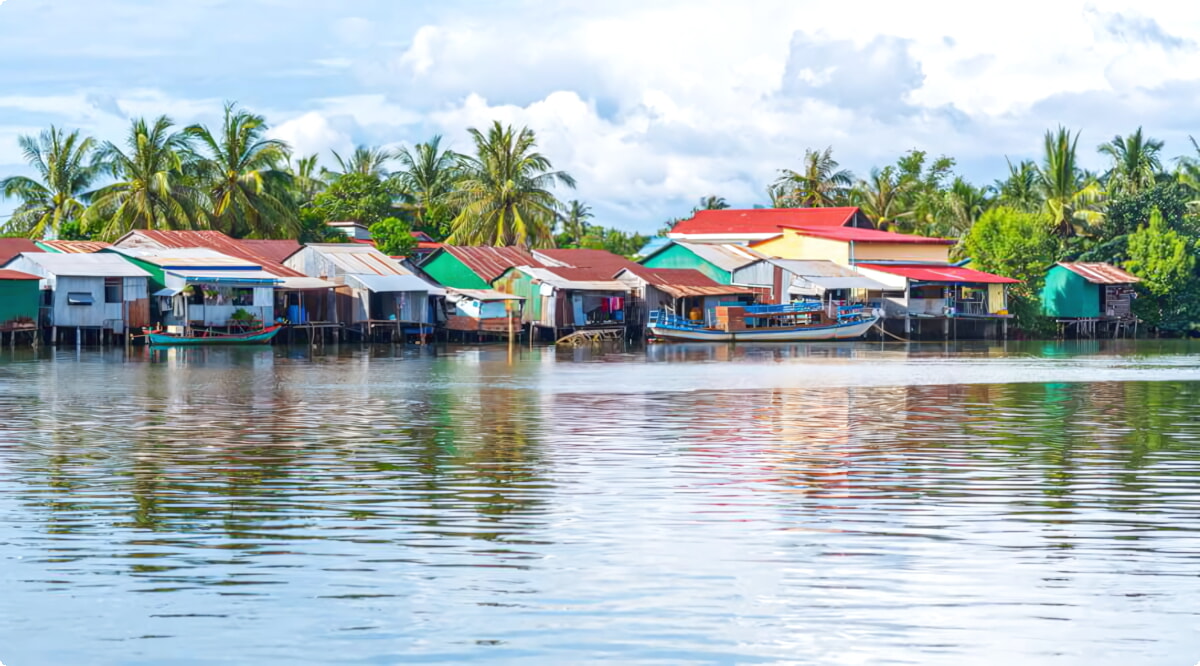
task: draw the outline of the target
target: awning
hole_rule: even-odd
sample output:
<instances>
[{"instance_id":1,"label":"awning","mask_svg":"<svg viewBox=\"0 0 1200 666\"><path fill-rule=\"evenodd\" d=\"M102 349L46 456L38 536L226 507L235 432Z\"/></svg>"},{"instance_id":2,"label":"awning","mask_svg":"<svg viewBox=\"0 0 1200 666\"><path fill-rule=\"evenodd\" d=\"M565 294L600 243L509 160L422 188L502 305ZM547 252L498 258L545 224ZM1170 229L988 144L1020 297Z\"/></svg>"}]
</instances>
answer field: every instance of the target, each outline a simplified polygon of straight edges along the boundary
<instances>
[{"instance_id":1,"label":"awning","mask_svg":"<svg viewBox=\"0 0 1200 666\"><path fill-rule=\"evenodd\" d=\"M423 292L433 295L445 295L445 289L431 284L414 275L374 275L350 274L345 276L347 281L375 293L400 292Z\"/></svg>"},{"instance_id":2,"label":"awning","mask_svg":"<svg viewBox=\"0 0 1200 666\"><path fill-rule=\"evenodd\" d=\"M1020 283L1018 280L957 266L947 265L899 264L880 264L860 263L859 267L899 276L918 282L943 283L1011 284Z\"/></svg>"},{"instance_id":3,"label":"awning","mask_svg":"<svg viewBox=\"0 0 1200 666\"><path fill-rule=\"evenodd\" d=\"M337 288L337 284L319 278L307 277L284 277L281 285L277 285L276 289L285 290L307 290L328 289Z\"/></svg>"},{"instance_id":4,"label":"awning","mask_svg":"<svg viewBox=\"0 0 1200 666\"><path fill-rule=\"evenodd\" d=\"M754 293L751 289L727 285L709 286L677 285L669 284L651 285L674 298L694 297L749 295Z\"/></svg>"},{"instance_id":5,"label":"awning","mask_svg":"<svg viewBox=\"0 0 1200 666\"><path fill-rule=\"evenodd\" d=\"M159 290L153 293L154 296L159 297L172 297L182 292L182 290L168 287Z\"/></svg>"},{"instance_id":6,"label":"awning","mask_svg":"<svg viewBox=\"0 0 1200 666\"><path fill-rule=\"evenodd\" d=\"M226 284L237 283L262 286L272 286L283 282L280 278L261 270L203 270L181 269L168 269L166 273L183 278L190 283L219 283Z\"/></svg>"},{"instance_id":7,"label":"awning","mask_svg":"<svg viewBox=\"0 0 1200 666\"><path fill-rule=\"evenodd\" d=\"M514 295L490 289L458 289L452 288L447 290L448 299L467 298L479 301L487 301L524 300L524 297Z\"/></svg>"},{"instance_id":8,"label":"awning","mask_svg":"<svg viewBox=\"0 0 1200 666\"><path fill-rule=\"evenodd\" d=\"M851 289L860 289L882 291L893 289L875 280L864 276L803 276L798 280L816 285L826 290ZM791 289L801 289L804 287L793 284Z\"/></svg>"}]
</instances>

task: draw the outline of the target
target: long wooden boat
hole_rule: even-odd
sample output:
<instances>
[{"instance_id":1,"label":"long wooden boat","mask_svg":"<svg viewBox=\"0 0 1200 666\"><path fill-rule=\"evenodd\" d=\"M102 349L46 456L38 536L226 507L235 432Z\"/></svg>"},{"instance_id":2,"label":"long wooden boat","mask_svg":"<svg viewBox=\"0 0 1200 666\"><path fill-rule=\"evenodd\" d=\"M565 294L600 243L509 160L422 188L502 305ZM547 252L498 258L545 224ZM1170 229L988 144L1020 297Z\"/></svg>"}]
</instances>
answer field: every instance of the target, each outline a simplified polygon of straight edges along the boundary
<instances>
[{"instance_id":1,"label":"long wooden boat","mask_svg":"<svg viewBox=\"0 0 1200 666\"><path fill-rule=\"evenodd\" d=\"M779 342L849 340L863 337L880 319L879 313L867 310L861 306L841 306L836 309L834 316L828 316L819 303L795 303L782 305L717 308L716 322L711 324L685 319L664 311L651 313L647 327L651 336L668 340L726 342Z\"/></svg>"},{"instance_id":2,"label":"long wooden boat","mask_svg":"<svg viewBox=\"0 0 1200 666\"><path fill-rule=\"evenodd\" d=\"M260 330L237 334L215 334L195 336L184 336L152 331L147 331L147 336L151 345L165 346L218 345L239 345L268 343L283 327L277 324Z\"/></svg>"}]
</instances>

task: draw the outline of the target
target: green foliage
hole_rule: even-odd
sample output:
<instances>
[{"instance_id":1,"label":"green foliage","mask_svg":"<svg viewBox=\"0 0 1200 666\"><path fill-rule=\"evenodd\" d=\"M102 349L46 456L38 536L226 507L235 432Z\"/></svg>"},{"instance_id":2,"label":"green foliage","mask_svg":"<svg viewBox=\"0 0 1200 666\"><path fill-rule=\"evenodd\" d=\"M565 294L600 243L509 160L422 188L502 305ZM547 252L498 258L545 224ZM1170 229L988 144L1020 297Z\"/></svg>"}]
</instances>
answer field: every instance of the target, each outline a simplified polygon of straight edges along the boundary
<instances>
[{"instance_id":1,"label":"green foliage","mask_svg":"<svg viewBox=\"0 0 1200 666\"><path fill-rule=\"evenodd\" d=\"M839 164L832 156L832 147L827 147L824 151L806 150L800 171L782 169L779 176L769 191L776 207L829 207L841 205L848 201L854 176L849 170L839 169Z\"/></svg>"},{"instance_id":2,"label":"green foliage","mask_svg":"<svg viewBox=\"0 0 1200 666\"><path fill-rule=\"evenodd\" d=\"M394 217L389 217L370 226L369 230L377 248L382 252L390 256L409 256L417 246L417 241L412 235L412 230L408 223Z\"/></svg>"},{"instance_id":3,"label":"green foliage","mask_svg":"<svg viewBox=\"0 0 1200 666\"><path fill-rule=\"evenodd\" d=\"M21 136L18 140L26 161L36 172L37 178L14 176L0 180L0 193L6 198L20 199L20 204L2 229L3 233L40 238L47 232L58 232L66 225L77 222L82 215L91 196L90 187L101 175L103 165L98 158L95 139L81 136L78 130L69 133L52 126L37 137Z\"/></svg>"},{"instance_id":4,"label":"green foliage","mask_svg":"<svg viewBox=\"0 0 1200 666\"><path fill-rule=\"evenodd\" d=\"M1195 328L1200 305L1197 298L1196 257L1197 241L1169 227L1159 212L1154 210L1147 225L1129 236L1128 251L1129 259L1125 263L1125 269L1142 279L1138 286L1140 296L1135 303L1135 311L1142 320L1164 331L1177 332Z\"/></svg>"},{"instance_id":5,"label":"green foliage","mask_svg":"<svg viewBox=\"0 0 1200 666\"><path fill-rule=\"evenodd\" d=\"M549 158L535 151L536 139L533 131L527 128L515 130L496 121L485 133L473 128L469 130L475 144L475 154L462 159L462 176L446 200L458 213L452 223L452 231L447 241L451 243L506 246L547 247L553 245L553 227L561 206L550 189L556 185L574 188L575 180L566 172L554 170Z\"/></svg>"},{"instance_id":6,"label":"green foliage","mask_svg":"<svg viewBox=\"0 0 1200 666\"><path fill-rule=\"evenodd\" d=\"M1024 281L1020 284L1012 285L1009 291L1010 310L1014 315L1017 326L1028 332L1044 333L1050 324L1040 315L1040 293L1044 283L1045 271L1055 262L1059 249L1059 244L1054 234L1051 220L1043 214L1025 212L1006 207L997 207L985 212L971 229L964 241L964 248L975 268Z\"/></svg>"},{"instance_id":7,"label":"green foliage","mask_svg":"<svg viewBox=\"0 0 1200 666\"><path fill-rule=\"evenodd\" d=\"M1191 198L1186 187L1178 182L1167 182L1134 194L1125 195L1114 198L1108 202L1107 212L1102 226L1104 237L1114 238L1132 233L1149 223L1153 210L1157 210L1170 227L1178 229L1184 225L1185 218L1188 214L1188 205Z\"/></svg>"},{"instance_id":8,"label":"green foliage","mask_svg":"<svg viewBox=\"0 0 1200 666\"><path fill-rule=\"evenodd\" d=\"M349 173L336 178L326 190L316 195L313 201L312 209L324 222L343 221L354 221L369 227L393 215L393 204L394 192L379 176L359 173Z\"/></svg>"},{"instance_id":9,"label":"green foliage","mask_svg":"<svg viewBox=\"0 0 1200 666\"><path fill-rule=\"evenodd\" d=\"M462 156L450 150L441 148L441 136L434 136L430 141L416 144L411 150L406 147L400 149L395 155L402 168L391 175L404 202L402 206L412 214L415 228L428 234L435 240L440 241L450 234L450 223L456 216L455 211L448 205L447 196L454 188L461 173L460 165Z\"/></svg>"}]
</instances>

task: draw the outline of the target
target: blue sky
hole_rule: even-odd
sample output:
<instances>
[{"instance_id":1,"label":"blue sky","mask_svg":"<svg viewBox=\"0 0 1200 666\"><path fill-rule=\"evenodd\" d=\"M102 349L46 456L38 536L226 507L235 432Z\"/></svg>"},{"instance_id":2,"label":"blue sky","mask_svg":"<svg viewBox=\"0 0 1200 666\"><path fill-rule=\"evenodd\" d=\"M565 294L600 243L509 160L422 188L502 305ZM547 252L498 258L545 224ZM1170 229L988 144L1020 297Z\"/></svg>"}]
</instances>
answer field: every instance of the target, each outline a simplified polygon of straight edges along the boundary
<instances>
[{"instance_id":1,"label":"blue sky","mask_svg":"<svg viewBox=\"0 0 1200 666\"><path fill-rule=\"evenodd\" d=\"M646 232L689 210L702 195L720 194L739 207L764 202L764 188L780 167L794 166L807 147L833 146L836 159L860 175L913 147L957 158L960 172L977 181L991 181L1005 170L1005 158L1034 156L1044 130L1060 123L1081 131L1085 166L1103 168L1094 146L1140 125L1166 142L1169 157L1192 150L1186 137L1200 131L1200 8L1181 3L1014 1L990 9L953 2L862 2L853 7L799 0L609 2L452 2L253 0L0 0L0 174L23 173L16 137L57 123L119 142L132 117L165 113L181 124L215 121L226 99L267 115L275 133L303 153L347 150L356 143L402 146L442 133L454 148L468 149L465 129L499 120L533 127L544 153L578 178L578 191L562 195L591 203L600 223ZM0 201L0 216L14 204Z\"/></svg>"}]
</instances>

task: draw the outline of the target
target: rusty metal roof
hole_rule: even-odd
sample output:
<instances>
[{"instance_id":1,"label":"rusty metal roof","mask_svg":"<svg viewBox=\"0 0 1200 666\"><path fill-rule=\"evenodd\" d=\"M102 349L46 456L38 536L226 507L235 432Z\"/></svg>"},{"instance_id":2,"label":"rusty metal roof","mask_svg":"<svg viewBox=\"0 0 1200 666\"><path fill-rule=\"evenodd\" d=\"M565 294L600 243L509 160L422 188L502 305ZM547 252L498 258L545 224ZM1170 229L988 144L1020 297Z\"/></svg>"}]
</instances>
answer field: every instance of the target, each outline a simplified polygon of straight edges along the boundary
<instances>
[{"instance_id":1,"label":"rusty metal roof","mask_svg":"<svg viewBox=\"0 0 1200 666\"><path fill-rule=\"evenodd\" d=\"M692 269L676 269L650 268L640 264L620 271L617 275L626 272L633 274L652 286L675 298L698 296L713 296L751 294L755 292L747 288L718 283L699 271Z\"/></svg>"},{"instance_id":2,"label":"rusty metal roof","mask_svg":"<svg viewBox=\"0 0 1200 666\"><path fill-rule=\"evenodd\" d=\"M14 258L19 255L26 252L43 252L42 248L38 247L33 241L26 238L13 237L11 238L0 238L0 265L6 264Z\"/></svg>"},{"instance_id":3,"label":"rusty metal roof","mask_svg":"<svg viewBox=\"0 0 1200 666\"><path fill-rule=\"evenodd\" d=\"M348 275L411 275L410 271L402 266L399 262L389 257L372 246L363 244L308 244L307 247L322 255Z\"/></svg>"},{"instance_id":4,"label":"rusty metal roof","mask_svg":"<svg viewBox=\"0 0 1200 666\"><path fill-rule=\"evenodd\" d=\"M1110 264L1101 262L1078 262L1074 263L1060 262L1057 264L1079 275L1091 283L1098 284L1131 284L1140 282L1140 278Z\"/></svg>"},{"instance_id":5,"label":"rusty metal roof","mask_svg":"<svg viewBox=\"0 0 1200 666\"><path fill-rule=\"evenodd\" d=\"M238 242L258 255L275 262L281 264L293 254L299 251L302 247L298 241L289 239L285 240L267 239L243 239Z\"/></svg>"},{"instance_id":6,"label":"rusty metal roof","mask_svg":"<svg viewBox=\"0 0 1200 666\"><path fill-rule=\"evenodd\" d=\"M40 276L9 269L0 269L0 280L41 280Z\"/></svg>"},{"instance_id":7,"label":"rusty metal roof","mask_svg":"<svg viewBox=\"0 0 1200 666\"><path fill-rule=\"evenodd\" d=\"M47 240L41 240L38 244L56 252L70 254L89 254L99 252L105 249L112 247L111 243L96 241Z\"/></svg>"},{"instance_id":8,"label":"rusty metal roof","mask_svg":"<svg viewBox=\"0 0 1200 666\"><path fill-rule=\"evenodd\" d=\"M515 247L469 246L460 246L444 245L441 249L457 259L484 281L490 283L511 268L519 266L541 266L542 264L526 251Z\"/></svg>"},{"instance_id":9,"label":"rusty metal roof","mask_svg":"<svg viewBox=\"0 0 1200 666\"><path fill-rule=\"evenodd\" d=\"M115 242L113 246L121 246L124 240L132 236L137 236L151 241L164 248L208 248L227 255L250 260L260 265L262 269L279 277L304 277L303 273L290 268L270 259L251 247L238 240L234 239L219 231L209 230L174 230L170 231L158 230L134 230L126 234Z\"/></svg>"}]
</instances>

